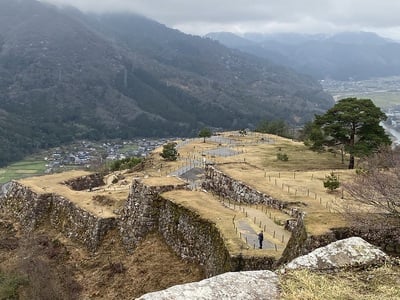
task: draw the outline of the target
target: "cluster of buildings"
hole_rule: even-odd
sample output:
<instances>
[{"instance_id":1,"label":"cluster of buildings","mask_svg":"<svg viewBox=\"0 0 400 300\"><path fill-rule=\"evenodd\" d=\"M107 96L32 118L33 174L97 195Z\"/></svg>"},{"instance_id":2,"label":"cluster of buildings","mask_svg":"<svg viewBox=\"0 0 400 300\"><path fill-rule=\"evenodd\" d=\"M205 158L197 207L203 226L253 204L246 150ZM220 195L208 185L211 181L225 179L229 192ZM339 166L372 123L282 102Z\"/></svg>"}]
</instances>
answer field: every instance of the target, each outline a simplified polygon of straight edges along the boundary
<instances>
[{"instance_id":1,"label":"cluster of buildings","mask_svg":"<svg viewBox=\"0 0 400 300\"><path fill-rule=\"evenodd\" d=\"M98 143L82 141L68 146L58 147L48 151L44 159L46 162L46 173L52 173L64 168L78 167L79 168L94 168L100 166L107 161L118 160L128 157L145 157L156 148L161 146L167 142L167 139L138 139L136 140Z\"/></svg>"}]
</instances>

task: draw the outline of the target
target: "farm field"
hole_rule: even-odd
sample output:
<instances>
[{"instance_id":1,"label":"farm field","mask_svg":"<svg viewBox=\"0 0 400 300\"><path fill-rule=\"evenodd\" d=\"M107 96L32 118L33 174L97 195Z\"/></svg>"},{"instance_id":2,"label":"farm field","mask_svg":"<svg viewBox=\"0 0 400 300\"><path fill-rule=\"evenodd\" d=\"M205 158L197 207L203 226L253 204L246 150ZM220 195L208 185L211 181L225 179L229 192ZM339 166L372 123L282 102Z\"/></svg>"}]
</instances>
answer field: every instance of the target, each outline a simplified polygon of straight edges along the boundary
<instances>
[{"instance_id":1,"label":"farm field","mask_svg":"<svg viewBox=\"0 0 400 300\"><path fill-rule=\"evenodd\" d=\"M27 177L42 175L46 168L45 166L46 162L41 159L29 158L28 159L12 164L5 168L0 168L0 184L3 184L11 180L15 179L15 180Z\"/></svg>"}]
</instances>

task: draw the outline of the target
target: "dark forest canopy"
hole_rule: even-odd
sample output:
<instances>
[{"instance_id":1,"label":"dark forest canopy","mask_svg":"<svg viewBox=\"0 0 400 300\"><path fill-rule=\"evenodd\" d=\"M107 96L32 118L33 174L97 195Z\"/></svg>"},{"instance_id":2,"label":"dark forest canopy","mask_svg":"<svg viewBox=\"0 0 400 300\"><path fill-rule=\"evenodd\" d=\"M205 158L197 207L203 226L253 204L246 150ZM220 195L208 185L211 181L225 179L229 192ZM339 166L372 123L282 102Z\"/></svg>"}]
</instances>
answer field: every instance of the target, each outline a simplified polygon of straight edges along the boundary
<instances>
[{"instance_id":1,"label":"dark forest canopy","mask_svg":"<svg viewBox=\"0 0 400 300\"><path fill-rule=\"evenodd\" d=\"M55 146L78 139L90 139L180 136L195 136L202 127L227 129L252 128L263 118L278 118L292 124L300 124L311 119L315 113L322 113L334 103L332 97L324 93L319 83L308 77L261 59L225 47L210 39L187 35L140 16L124 14L104 15L85 15L74 9L60 9L34 0L2 0L0 7L0 165L20 159L23 155L45 148Z\"/></svg>"}]
</instances>

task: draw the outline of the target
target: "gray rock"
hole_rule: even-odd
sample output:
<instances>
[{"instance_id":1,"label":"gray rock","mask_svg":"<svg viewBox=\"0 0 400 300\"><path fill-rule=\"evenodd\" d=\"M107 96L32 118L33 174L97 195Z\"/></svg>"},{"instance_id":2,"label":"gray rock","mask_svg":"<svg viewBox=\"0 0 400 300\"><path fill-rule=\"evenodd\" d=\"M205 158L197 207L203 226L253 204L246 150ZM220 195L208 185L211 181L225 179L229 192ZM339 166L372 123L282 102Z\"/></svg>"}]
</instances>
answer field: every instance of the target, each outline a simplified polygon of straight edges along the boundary
<instances>
[{"instance_id":1,"label":"gray rock","mask_svg":"<svg viewBox=\"0 0 400 300\"><path fill-rule=\"evenodd\" d=\"M197 282L174 286L168 289L161 291L146 294L137 299L142 300L150 299L153 300L185 300L189 299L193 300L222 299L237 299L243 300L266 299L275 300L279 299L278 276L274 273L270 271L250 271L248 272L229 272Z\"/></svg>"},{"instance_id":2,"label":"gray rock","mask_svg":"<svg viewBox=\"0 0 400 300\"><path fill-rule=\"evenodd\" d=\"M325 270L338 269L346 267L356 267L374 265L379 265L383 263L388 259L387 255L376 247L370 244L361 238L357 237L352 237L347 239L336 241L324 247L319 248L306 255L298 257L286 265L283 269L283 271L287 270L302 269L312 269Z\"/></svg>"}]
</instances>

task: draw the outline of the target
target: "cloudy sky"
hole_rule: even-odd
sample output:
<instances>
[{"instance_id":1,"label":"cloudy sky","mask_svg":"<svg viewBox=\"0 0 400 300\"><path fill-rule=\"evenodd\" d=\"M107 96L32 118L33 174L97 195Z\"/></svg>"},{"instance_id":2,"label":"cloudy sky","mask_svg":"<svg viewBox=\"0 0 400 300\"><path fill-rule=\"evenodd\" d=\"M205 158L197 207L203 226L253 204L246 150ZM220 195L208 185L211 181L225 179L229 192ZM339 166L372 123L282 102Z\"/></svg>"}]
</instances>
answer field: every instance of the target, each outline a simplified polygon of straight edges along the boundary
<instances>
[{"instance_id":1,"label":"cloudy sky","mask_svg":"<svg viewBox=\"0 0 400 300\"><path fill-rule=\"evenodd\" d=\"M332 33L340 31L371 31L376 32L384 36L400 40L400 0L394 0L261 0L41 0L57 4L67 4L72 5L84 11L95 12L130 11L141 14L187 33L202 35L209 32L222 31L229 31L237 33L252 32L277 32Z\"/></svg>"}]
</instances>

